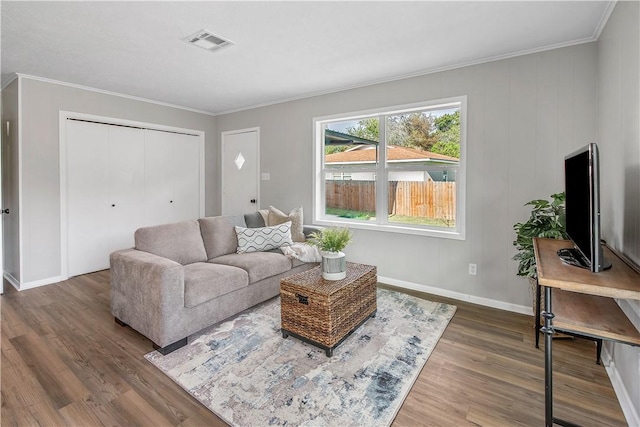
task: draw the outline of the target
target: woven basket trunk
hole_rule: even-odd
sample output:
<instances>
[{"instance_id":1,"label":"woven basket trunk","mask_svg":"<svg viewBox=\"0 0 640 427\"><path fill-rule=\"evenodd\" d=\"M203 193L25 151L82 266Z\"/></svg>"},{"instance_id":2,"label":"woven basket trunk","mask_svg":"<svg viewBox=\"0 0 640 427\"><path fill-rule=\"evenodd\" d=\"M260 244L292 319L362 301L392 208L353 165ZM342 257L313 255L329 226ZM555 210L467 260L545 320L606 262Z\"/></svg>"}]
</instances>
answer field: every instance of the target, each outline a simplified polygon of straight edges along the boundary
<instances>
[{"instance_id":1,"label":"woven basket trunk","mask_svg":"<svg viewBox=\"0 0 640 427\"><path fill-rule=\"evenodd\" d=\"M281 279L281 317L282 329L301 336L327 347L332 347L377 310L376 292L377 280L376 267L352 263L347 263L347 276L344 280L332 281L324 280L319 267L285 278Z\"/></svg>"}]
</instances>

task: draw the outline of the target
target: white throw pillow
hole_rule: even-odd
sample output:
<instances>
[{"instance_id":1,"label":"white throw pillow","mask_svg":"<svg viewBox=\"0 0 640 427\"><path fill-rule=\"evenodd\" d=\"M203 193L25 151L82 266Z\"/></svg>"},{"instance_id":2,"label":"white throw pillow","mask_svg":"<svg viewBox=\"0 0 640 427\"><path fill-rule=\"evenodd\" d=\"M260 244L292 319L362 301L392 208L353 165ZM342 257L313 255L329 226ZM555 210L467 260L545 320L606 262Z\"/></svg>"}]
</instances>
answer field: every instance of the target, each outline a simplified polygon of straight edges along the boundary
<instances>
[{"instance_id":1,"label":"white throw pillow","mask_svg":"<svg viewBox=\"0 0 640 427\"><path fill-rule=\"evenodd\" d=\"M247 228L235 226L238 242L237 253L243 253L265 251L291 245L293 244L291 237L291 222L289 221L282 224L267 227L255 228Z\"/></svg>"},{"instance_id":2,"label":"white throw pillow","mask_svg":"<svg viewBox=\"0 0 640 427\"><path fill-rule=\"evenodd\" d=\"M303 211L302 207L295 208L288 214L286 214L271 205L269 208L268 221L267 225L271 226L283 223L289 221L292 223L291 228L292 241L296 242L305 242L306 238L303 231Z\"/></svg>"}]
</instances>

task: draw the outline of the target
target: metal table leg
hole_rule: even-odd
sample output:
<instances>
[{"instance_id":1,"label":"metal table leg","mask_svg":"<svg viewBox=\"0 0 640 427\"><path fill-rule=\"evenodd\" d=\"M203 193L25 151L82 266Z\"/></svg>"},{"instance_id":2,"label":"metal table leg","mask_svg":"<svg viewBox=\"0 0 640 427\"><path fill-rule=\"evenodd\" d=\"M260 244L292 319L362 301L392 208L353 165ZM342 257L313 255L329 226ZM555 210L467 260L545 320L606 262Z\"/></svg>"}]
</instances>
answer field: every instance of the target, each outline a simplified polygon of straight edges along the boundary
<instances>
[{"instance_id":1,"label":"metal table leg","mask_svg":"<svg viewBox=\"0 0 640 427\"><path fill-rule=\"evenodd\" d=\"M566 427L579 427L578 425L564 420L553 417L553 380L552 357L552 345L554 332L553 321L554 315L552 311L551 287L545 287L545 309L542 314L544 321L544 326L540 329L545 335L545 427L551 427L556 424Z\"/></svg>"},{"instance_id":2,"label":"metal table leg","mask_svg":"<svg viewBox=\"0 0 640 427\"><path fill-rule=\"evenodd\" d=\"M545 289L545 309L541 316L544 318L544 326L541 330L545 335L545 415L545 427L553 427L553 391L552 368L552 338L554 333L552 320L554 316L552 312L551 295L551 288L547 286Z\"/></svg>"},{"instance_id":3,"label":"metal table leg","mask_svg":"<svg viewBox=\"0 0 640 427\"><path fill-rule=\"evenodd\" d=\"M539 349L539 341L541 326L540 322L541 296L541 287L536 277L536 295L535 312L534 317L535 315L535 347Z\"/></svg>"}]
</instances>

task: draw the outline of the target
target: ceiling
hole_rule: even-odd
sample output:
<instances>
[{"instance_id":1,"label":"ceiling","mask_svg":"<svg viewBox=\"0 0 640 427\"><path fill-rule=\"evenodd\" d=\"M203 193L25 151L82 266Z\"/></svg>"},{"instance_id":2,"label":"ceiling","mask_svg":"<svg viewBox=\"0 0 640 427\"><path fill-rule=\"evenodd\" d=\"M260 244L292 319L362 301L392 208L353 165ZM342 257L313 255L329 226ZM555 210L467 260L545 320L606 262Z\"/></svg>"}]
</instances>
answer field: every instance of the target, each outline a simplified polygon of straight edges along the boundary
<instances>
[{"instance_id":1,"label":"ceiling","mask_svg":"<svg viewBox=\"0 0 640 427\"><path fill-rule=\"evenodd\" d=\"M18 73L50 79L151 100L215 114L264 105L537 51L596 40L615 2L604 1L455 1L297 2L191 1L159 2L57 2L1 1L1 70L3 87ZM203 28L234 42L232 46L212 52L185 43L181 40Z\"/></svg>"}]
</instances>

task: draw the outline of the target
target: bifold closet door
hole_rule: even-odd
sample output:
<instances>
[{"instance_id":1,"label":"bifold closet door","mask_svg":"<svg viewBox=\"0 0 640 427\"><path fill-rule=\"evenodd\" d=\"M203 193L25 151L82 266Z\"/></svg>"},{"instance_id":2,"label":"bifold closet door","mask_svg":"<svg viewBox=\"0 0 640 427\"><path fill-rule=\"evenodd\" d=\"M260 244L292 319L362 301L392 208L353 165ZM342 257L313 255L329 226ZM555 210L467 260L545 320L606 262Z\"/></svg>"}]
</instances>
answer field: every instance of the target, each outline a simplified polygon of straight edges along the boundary
<instances>
[{"instance_id":1,"label":"bifold closet door","mask_svg":"<svg viewBox=\"0 0 640 427\"><path fill-rule=\"evenodd\" d=\"M109 134L107 125L67 120L66 124L67 138L66 144L67 198L67 238L68 276L73 276L107 268L109 264L105 255L109 250L109 210L107 209L109 200L108 187L109 174L108 167L108 142Z\"/></svg>"},{"instance_id":2,"label":"bifold closet door","mask_svg":"<svg viewBox=\"0 0 640 427\"><path fill-rule=\"evenodd\" d=\"M134 246L134 231L144 225L144 131L141 129L67 120L67 211L68 275L73 276L109 268L109 254L114 251Z\"/></svg>"},{"instance_id":3,"label":"bifold closet door","mask_svg":"<svg viewBox=\"0 0 640 427\"><path fill-rule=\"evenodd\" d=\"M109 179L109 253L117 250L134 247L134 231L145 225L143 200L145 192L144 171L144 129L114 126L109 126L109 157L108 161Z\"/></svg>"},{"instance_id":4,"label":"bifold closet door","mask_svg":"<svg viewBox=\"0 0 640 427\"><path fill-rule=\"evenodd\" d=\"M200 217L200 147L199 138L192 135L178 134L174 134L174 173L173 188L174 192L173 215L175 221L191 219L196 219Z\"/></svg>"},{"instance_id":5,"label":"bifold closet door","mask_svg":"<svg viewBox=\"0 0 640 427\"><path fill-rule=\"evenodd\" d=\"M195 136L161 131L145 130L145 217L148 225L162 224L190 219L198 219L200 211L200 153L199 138Z\"/></svg>"}]
</instances>

